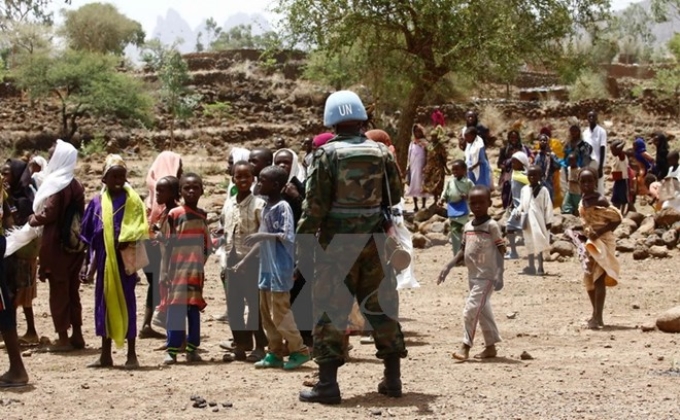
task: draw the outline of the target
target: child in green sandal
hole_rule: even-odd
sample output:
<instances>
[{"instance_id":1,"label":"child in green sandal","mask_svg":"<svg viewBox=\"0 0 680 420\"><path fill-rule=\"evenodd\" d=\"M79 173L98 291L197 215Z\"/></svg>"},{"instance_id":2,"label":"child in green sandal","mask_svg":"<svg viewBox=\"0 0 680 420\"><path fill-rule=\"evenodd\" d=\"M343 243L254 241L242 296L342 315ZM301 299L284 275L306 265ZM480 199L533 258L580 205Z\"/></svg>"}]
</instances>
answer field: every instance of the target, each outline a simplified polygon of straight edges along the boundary
<instances>
[{"instance_id":1,"label":"child in green sandal","mask_svg":"<svg viewBox=\"0 0 680 420\"><path fill-rule=\"evenodd\" d=\"M233 268L237 271L259 251L260 259L259 281L258 285L260 292L260 313L262 324L267 336L269 351L265 358L255 364L255 368L274 368L295 369L310 360L309 350L305 345L296 324L290 305L290 292L293 286L294 254L294 220L291 206L280 196L288 181L288 175L283 168L276 166L268 166L260 172L256 189L260 195L267 197L267 203L262 212L259 232L246 237L245 244L252 247L247 256ZM290 353L289 360L284 363L284 338L287 342Z\"/></svg>"}]
</instances>

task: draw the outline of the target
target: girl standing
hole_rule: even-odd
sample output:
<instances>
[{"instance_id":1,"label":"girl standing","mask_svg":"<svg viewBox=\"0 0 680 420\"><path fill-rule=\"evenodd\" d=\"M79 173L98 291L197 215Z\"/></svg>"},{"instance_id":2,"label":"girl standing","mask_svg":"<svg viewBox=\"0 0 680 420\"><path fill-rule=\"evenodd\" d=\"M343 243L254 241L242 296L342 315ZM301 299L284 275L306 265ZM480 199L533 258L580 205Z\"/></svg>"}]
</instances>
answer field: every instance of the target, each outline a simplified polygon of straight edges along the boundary
<instances>
[{"instance_id":1,"label":"girl standing","mask_svg":"<svg viewBox=\"0 0 680 420\"><path fill-rule=\"evenodd\" d=\"M414 212L419 211L418 198L422 199L422 207L426 208L426 200L430 195L423 191L423 183L424 179L423 174L427 158L427 141L424 134L424 129L421 125L415 124L412 129L413 139L409 146L408 154L407 173L407 180L408 188L405 196L413 197L414 201Z\"/></svg>"},{"instance_id":2,"label":"girl standing","mask_svg":"<svg viewBox=\"0 0 680 420\"><path fill-rule=\"evenodd\" d=\"M510 249L505 256L506 259L518 259L519 257L516 248L516 233L522 230L522 224L518 213L512 210L519 207L521 202L521 195L523 187L529 184L527 173L529 166L529 160L527 156L524 152L516 152L512 157L512 165L511 192L512 200L511 205L507 210L508 217L506 229Z\"/></svg>"},{"instance_id":3,"label":"girl standing","mask_svg":"<svg viewBox=\"0 0 680 420\"><path fill-rule=\"evenodd\" d=\"M445 175L450 175L450 171L447 166L448 155L445 147L441 141L444 136L444 132L443 127L439 126L431 132L430 142L427 148L427 162L424 171L424 183L423 190L427 193L440 198L444 188Z\"/></svg>"},{"instance_id":4,"label":"girl standing","mask_svg":"<svg viewBox=\"0 0 680 420\"><path fill-rule=\"evenodd\" d=\"M100 195L95 197L89 204L83 217L81 235L89 246L87 263L97 265L97 274L95 288L95 328L97 336L102 337L102 346L100 358L87 366L94 368L109 367L113 366L112 353L112 342L121 348L127 338L128 344L127 360L124 368L133 369L140 367L135 350L136 338L136 305L135 288L138 278L136 271L124 262L123 253L136 252L137 248L143 246L142 241L147 239L149 231L144 204L138 194L127 183L127 170L123 159L118 155L109 155L106 159L103 176L104 187Z\"/></svg>"},{"instance_id":5,"label":"girl standing","mask_svg":"<svg viewBox=\"0 0 680 420\"><path fill-rule=\"evenodd\" d=\"M522 144L520 134L518 130L510 130L507 135L507 143L504 147L500 149L499 157L497 165L501 171L501 175L499 181L499 188L501 189L501 193L503 208L508 208L512 202L511 183L513 167L512 166L512 156L517 152L524 152L527 157L531 158L531 152L529 148Z\"/></svg>"},{"instance_id":6,"label":"girl standing","mask_svg":"<svg viewBox=\"0 0 680 420\"><path fill-rule=\"evenodd\" d=\"M528 266L523 270L523 274L536 275L544 275L543 258L543 252L550 248L550 232L553 216L553 206L548 189L544 184L542 168L533 165L528 171L529 184L522 188L519 208L515 210L523 221L522 226L523 235L528 253ZM538 267L534 266L536 258Z\"/></svg>"},{"instance_id":7,"label":"girl standing","mask_svg":"<svg viewBox=\"0 0 680 420\"><path fill-rule=\"evenodd\" d=\"M475 185L481 185L485 186L491 190L492 188L491 169L486 154L484 140L478 134L477 127L471 126L466 129L464 138L466 142L465 155L466 164L468 167L468 177L472 180Z\"/></svg>"}]
</instances>

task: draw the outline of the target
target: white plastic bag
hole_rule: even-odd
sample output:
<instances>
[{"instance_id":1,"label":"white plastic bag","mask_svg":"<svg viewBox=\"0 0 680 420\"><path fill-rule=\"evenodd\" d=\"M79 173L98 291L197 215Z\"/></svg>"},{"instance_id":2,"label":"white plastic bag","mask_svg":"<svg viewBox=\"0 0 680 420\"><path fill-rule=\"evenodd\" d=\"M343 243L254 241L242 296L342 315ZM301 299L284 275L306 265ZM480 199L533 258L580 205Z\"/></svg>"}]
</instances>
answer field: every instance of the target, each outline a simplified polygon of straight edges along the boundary
<instances>
[{"instance_id":1,"label":"white plastic bag","mask_svg":"<svg viewBox=\"0 0 680 420\"><path fill-rule=\"evenodd\" d=\"M414 275L413 267L414 263L413 247L411 238L411 234L406 227L403 220L403 216L396 217L393 217L393 221L398 240L402 246L411 256L411 264L405 269L397 275L397 290L411 288L419 288L420 286ZM397 209L403 213L404 201L403 200L398 204L392 208Z\"/></svg>"}]
</instances>

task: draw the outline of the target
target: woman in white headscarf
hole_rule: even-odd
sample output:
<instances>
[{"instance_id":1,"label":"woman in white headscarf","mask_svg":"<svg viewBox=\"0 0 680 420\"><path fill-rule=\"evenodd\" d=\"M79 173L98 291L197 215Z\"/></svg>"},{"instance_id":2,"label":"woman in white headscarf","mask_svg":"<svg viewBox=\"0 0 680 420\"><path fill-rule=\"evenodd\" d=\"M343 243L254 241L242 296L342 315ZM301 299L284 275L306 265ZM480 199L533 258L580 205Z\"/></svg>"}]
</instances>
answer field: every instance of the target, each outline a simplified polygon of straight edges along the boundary
<instances>
[{"instance_id":1,"label":"woman in white headscarf","mask_svg":"<svg viewBox=\"0 0 680 420\"><path fill-rule=\"evenodd\" d=\"M42 184L45 173L46 168L48 163L46 159L39 155L36 155L31 158L28 165L31 175L31 177L34 181L37 189Z\"/></svg>"},{"instance_id":2,"label":"woman in white headscarf","mask_svg":"<svg viewBox=\"0 0 680 420\"><path fill-rule=\"evenodd\" d=\"M40 253L40 280L49 280L50 290L50 309L55 329L58 334L58 339L49 349L50 351L61 352L84 348L85 344L81 329L82 323L82 311L79 292L80 281L79 276L85 256L84 252L67 252L62 243L62 226L70 223L69 216L73 219L74 214L82 215L84 211L84 187L73 177L77 161L77 150L69 143L57 139L53 154L44 173L43 181L37 192L33 205L34 213L29 219L28 224L33 227L42 227L42 239ZM68 329L72 327L72 334L69 339Z\"/></svg>"}]
</instances>

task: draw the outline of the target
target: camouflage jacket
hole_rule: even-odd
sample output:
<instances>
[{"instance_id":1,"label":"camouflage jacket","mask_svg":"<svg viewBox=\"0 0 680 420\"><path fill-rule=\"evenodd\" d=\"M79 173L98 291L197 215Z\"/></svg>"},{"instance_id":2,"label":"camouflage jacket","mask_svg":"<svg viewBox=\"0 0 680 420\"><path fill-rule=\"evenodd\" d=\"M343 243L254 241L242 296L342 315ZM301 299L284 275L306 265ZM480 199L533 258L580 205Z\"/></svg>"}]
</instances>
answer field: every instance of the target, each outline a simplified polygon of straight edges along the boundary
<instances>
[{"instance_id":1,"label":"camouflage jacket","mask_svg":"<svg viewBox=\"0 0 680 420\"><path fill-rule=\"evenodd\" d=\"M401 201L403 189L396 161L385 145L368 140L364 135L345 136L339 135L315 151L313 162L309 170L306 182L306 198L303 204L302 215L297 228L298 235L305 234L313 235L320 231L322 237L339 233L371 233L382 232L383 214L372 212L362 213L361 202L357 202L357 213L345 208L343 212L337 213L333 204L338 201L337 192L339 183L346 182L341 187L356 197L346 197L350 201L364 198L377 200L384 206L390 206L389 198L394 206ZM346 146L354 144L378 148L382 158L383 165L370 165L365 173L338 174L338 147ZM368 191L376 184L361 182L362 179L376 178L379 174L382 191Z\"/></svg>"}]
</instances>

